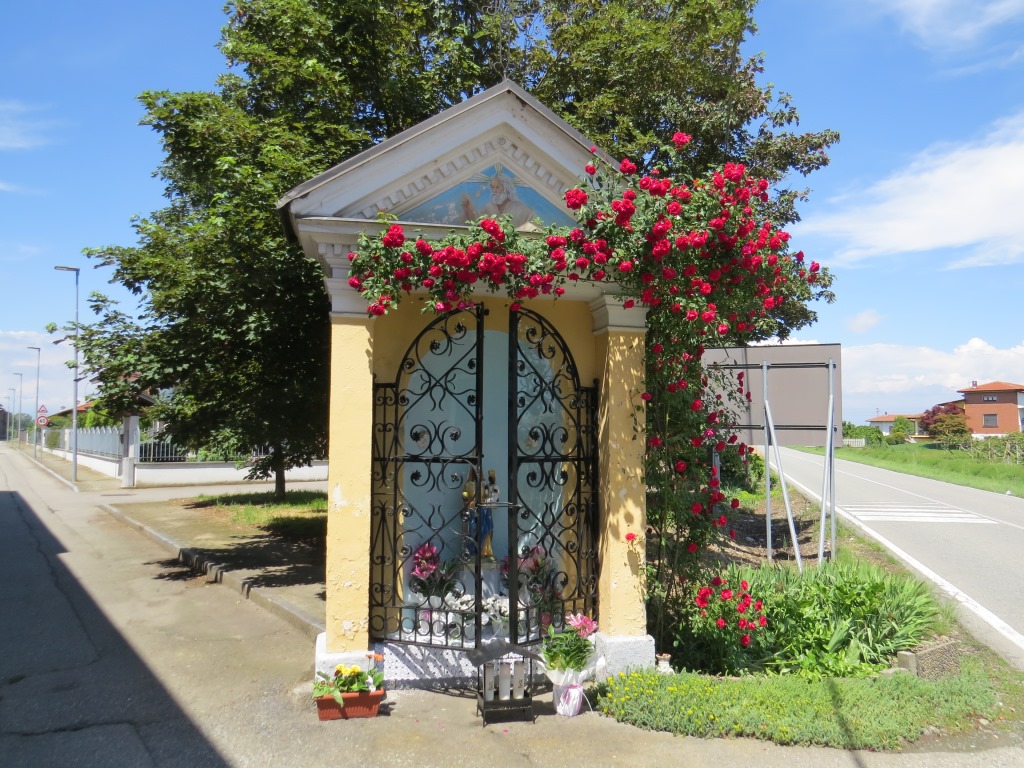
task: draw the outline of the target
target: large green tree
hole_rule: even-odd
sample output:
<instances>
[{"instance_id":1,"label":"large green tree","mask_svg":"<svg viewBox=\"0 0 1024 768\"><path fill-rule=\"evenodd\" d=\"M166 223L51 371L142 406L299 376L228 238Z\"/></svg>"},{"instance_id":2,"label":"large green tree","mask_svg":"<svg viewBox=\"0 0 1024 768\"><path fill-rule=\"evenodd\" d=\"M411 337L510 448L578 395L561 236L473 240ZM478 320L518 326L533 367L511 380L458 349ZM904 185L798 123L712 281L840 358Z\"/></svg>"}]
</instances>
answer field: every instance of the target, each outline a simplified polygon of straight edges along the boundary
<instances>
[{"instance_id":1,"label":"large green tree","mask_svg":"<svg viewBox=\"0 0 1024 768\"><path fill-rule=\"evenodd\" d=\"M196 446L213 441L272 447L269 457L253 467L255 476L275 475L282 494L284 468L306 462L325 448L328 380L328 307L319 270L284 238L274 208L280 195L300 182L510 75L565 119L612 153L692 174L728 160L742 161L778 186L776 222L796 219L794 203L805 191L787 187L790 178L822 166L836 133L796 133L797 114L787 97L757 84L763 58L742 56L740 46L753 29L754 0L692 0L653 3L646 0L505 0L484 5L466 0L239 0L229 3L220 45L228 66L212 92L145 92L145 123L158 133L166 156L157 173L166 183L167 206L136 223L137 246L98 248L89 253L114 268L112 279L140 295L142 316L131 319L100 296L94 301L100 320L79 330L85 366L96 377L101 395L125 406L138 390L170 389L164 415L179 439ZM657 150L677 128L696 136L685 156L666 156ZM796 301L785 327L800 327L814 316Z\"/></svg>"}]
</instances>

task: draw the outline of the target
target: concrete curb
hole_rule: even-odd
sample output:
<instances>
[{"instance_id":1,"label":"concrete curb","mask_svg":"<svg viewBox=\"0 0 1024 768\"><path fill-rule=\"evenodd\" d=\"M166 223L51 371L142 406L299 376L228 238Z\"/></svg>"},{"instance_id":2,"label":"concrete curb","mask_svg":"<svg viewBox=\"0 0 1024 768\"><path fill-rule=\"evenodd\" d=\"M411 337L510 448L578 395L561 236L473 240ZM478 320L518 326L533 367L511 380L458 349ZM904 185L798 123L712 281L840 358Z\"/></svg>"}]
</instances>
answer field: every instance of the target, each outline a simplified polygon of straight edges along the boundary
<instances>
[{"instance_id":1,"label":"concrete curb","mask_svg":"<svg viewBox=\"0 0 1024 768\"><path fill-rule=\"evenodd\" d=\"M123 523L146 535L164 548L180 562L194 571L207 575L209 580L229 587L257 605L282 619L311 639L315 641L318 635L326 631L325 622L312 616L288 602L280 599L269 590L253 585L250 579L238 575L208 558L199 550L182 545L163 533L135 519L113 506L102 503L101 508Z\"/></svg>"}]
</instances>

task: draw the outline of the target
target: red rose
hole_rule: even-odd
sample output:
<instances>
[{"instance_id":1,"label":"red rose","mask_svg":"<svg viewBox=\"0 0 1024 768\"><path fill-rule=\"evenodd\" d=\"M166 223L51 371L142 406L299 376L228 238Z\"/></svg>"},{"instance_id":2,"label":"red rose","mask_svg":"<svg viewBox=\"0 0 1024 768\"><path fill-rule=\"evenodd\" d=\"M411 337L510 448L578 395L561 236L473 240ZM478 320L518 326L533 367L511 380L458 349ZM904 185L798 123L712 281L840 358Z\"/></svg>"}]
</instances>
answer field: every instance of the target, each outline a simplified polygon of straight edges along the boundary
<instances>
[{"instance_id":1,"label":"red rose","mask_svg":"<svg viewBox=\"0 0 1024 768\"><path fill-rule=\"evenodd\" d=\"M588 196L585 191L577 188L566 190L565 196L567 207L573 210L577 210L588 202Z\"/></svg>"},{"instance_id":2,"label":"red rose","mask_svg":"<svg viewBox=\"0 0 1024 768\"><path fill-rule=\"evenodd\" d=\"M399 247L405 242L404 231L400 225L392 225L382 237L382 244L388 247Z\"/></svg>"},{"instance_id":3,"label":"red rose","mask_svg":"<svg viewBox=\"0 0 1024 768\"><path fill-rule=\"evenodd\" d=\"M630 543L634 542L637 538L637 533L630 532L625 535L625 540Z\"/></svg>"}]
</instances>

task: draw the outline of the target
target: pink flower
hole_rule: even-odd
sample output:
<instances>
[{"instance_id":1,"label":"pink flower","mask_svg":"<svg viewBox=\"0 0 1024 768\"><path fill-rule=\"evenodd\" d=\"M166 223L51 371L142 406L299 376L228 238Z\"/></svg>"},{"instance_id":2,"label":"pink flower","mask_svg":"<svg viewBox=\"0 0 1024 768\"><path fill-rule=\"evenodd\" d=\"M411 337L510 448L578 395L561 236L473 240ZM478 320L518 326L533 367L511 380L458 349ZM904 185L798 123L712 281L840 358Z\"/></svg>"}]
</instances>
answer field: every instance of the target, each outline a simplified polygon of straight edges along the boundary
<instances>
[{"instance_id":1,"label":"pink flower","mask_svg":"<svg viewBox=\"0 0 1024 768\"><path fill-rule=\"evenodd\" d=\"M625 540L630 543L635 542L637 538L637 534L633 532L630 532L625 535Z\"/></svg>"},{"instance_id":2,"label":"pink flower","mask_svg":"<svg viewBox=\"0 0 1024 768\"><path fill-rule=\"evenodd\" d=\"M596 623L591 618L581 613L579 614L567 614L566 619L566 623L575 630L580 637L585 639L597 631L598 627Z\"/></svg>"}]
</instances>

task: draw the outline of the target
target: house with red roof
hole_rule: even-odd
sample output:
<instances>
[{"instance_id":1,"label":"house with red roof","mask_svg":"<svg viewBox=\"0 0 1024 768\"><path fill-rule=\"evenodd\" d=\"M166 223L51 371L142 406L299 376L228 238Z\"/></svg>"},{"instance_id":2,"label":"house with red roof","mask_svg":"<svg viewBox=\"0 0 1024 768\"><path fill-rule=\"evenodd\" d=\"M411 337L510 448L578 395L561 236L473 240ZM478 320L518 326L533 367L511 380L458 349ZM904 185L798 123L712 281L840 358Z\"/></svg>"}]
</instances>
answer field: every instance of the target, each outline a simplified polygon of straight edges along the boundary
<instances>
[{"instance_id":1,"label":"house with red roof","mask_svg":"<svg viewBox=\"0 0 1024 768\"><path fill-rule=\"evenodd\" d=\"M910 438L922 435L921 420L924 415L920 413L912 414L892 414L887 413L867 419L868 426L878 427L883 435L889 435L892 430L893 424L897 418L903 417L910 421L913 427L913 433L907 437Z\"/></svg>"},{"instance_id":2,"label":"house with red roof","mask_svg":"<svg viewBox=\"0 0 1024 768\"><path fill-rule=\"evenodd\" d=\"M974 380L969 387L957 391L964 396L964 409L968 427L974 436L996 436L1024 432L1024 385L998 381L981 384Z\"/></svg>"}]
</instances>

